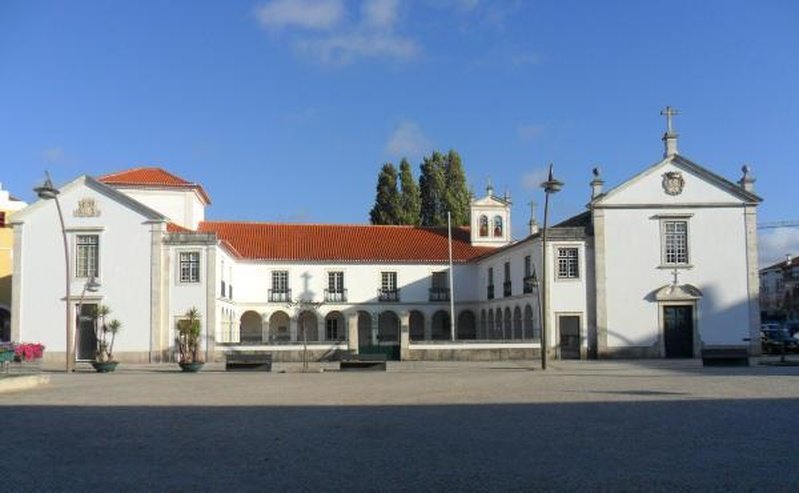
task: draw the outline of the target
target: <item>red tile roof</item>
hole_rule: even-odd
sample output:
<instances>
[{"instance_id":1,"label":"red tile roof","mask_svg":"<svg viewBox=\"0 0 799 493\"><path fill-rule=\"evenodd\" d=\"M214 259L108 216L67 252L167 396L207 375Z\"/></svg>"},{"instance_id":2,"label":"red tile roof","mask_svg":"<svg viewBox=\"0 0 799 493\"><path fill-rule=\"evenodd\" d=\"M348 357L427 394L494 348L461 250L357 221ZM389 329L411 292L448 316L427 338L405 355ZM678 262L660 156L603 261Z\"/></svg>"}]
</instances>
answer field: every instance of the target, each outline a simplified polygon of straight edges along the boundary
<instances>
[{"instance_id":1,"label":"red tile roof","mask_svg":"<svg viewBox=\"0 0 799 493\"><path fill-rule=\"evenodd\" d=\"M172 233L188 233L195 232L195 231L188 228L186 228L175 223L171 222L167 223L167 232Z\"/></svg>"},{"instance_id":2,"label":"red tile roof","mask_svg":"<svg viewBox=\"0 0 799 493\"><path fill-rule=\"evenodd\" d=\"M210 205L210 199L202 186L196 183L192 183L161 168L155 167L140 167L109 174L98 178L98 180L109 185L152 187L159 188L189 188L196 189L206 202Z\"/></svg>"},{"instance_id":3,"label":"red tile roof","mask_svg":"<svg viewBox=\"0 0 799 493\"><path fill-rule=\"evenodd\" d=\"M244 259L253 259L295 261L388 262L427 262L444 263L448 261L447 228L400 226L346 225L295 224L229 222L201 222L197 232L214 233ZM453 260L460 263L472 260L495 250L487 247L475 247L471 245L469 228L453 228Z\"/></svg>"}]
</instances>

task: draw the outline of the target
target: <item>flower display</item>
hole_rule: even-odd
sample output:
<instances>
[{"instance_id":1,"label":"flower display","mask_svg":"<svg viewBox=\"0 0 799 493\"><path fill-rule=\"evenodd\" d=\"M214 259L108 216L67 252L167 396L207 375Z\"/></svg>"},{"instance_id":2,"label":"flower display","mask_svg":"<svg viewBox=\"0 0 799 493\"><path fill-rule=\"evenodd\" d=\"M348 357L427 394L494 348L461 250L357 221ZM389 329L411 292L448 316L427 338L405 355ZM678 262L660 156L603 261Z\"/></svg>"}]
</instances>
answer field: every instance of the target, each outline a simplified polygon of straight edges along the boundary
<instances>
[{"instance_id":1,"label":"flower display","mask_svg":"<svg viewBox=\"0 0 799 493\"><path fill-rule=\"evenodd\" d=\"M45 346L39 343L21 343L14 346L15 357L20 361L28 361L42 358Z\"/></svg>"}]
</instances>

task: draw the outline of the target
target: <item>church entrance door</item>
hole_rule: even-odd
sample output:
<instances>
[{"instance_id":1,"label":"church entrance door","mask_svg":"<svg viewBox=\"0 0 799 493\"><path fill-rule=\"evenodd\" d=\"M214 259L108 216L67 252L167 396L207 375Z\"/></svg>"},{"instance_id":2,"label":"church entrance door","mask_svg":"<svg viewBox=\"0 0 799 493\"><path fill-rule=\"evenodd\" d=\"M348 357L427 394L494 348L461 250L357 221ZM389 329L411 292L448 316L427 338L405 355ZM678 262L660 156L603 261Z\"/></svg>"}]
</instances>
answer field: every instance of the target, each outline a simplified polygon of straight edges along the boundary
<instances>
[{"instance_id":1,"label":"church entrance door","mask_svg":"<svg viewBox=\"0 0 799 493\"><path fill-rule=\"evenodd\" d=\"M664 335L665 353L666 358L691 358L694 356L693 351L694 339L693 310L693 306L687 306L673 305L673 306L663 306Z\"/></svg>"},{"instance_id":2,"label":"church entrance door","mask_svg":"<svg viewBox=\"0 0 799 493\"><path fill-rule=\"evenodd\" d=\"M97 308L97 304L93 304L83 303L80 308L79 320L76 337L76 346L77 350L76 359L79 361L87 361L94 360L97 342L95 330L95 323L94 314Z\"/></svg>"},{"instance_id":3,"label":"church entrance door","mask_svg":"<svg viewBox=\"0 0 799 493\"><path fill-rule=\"evenodd\" d=\"M558 325L560 337L560 359L581 359L580 343L581 341L580 332L580 316L567 315L558 317Z\"/></svg>"}]
</instances>

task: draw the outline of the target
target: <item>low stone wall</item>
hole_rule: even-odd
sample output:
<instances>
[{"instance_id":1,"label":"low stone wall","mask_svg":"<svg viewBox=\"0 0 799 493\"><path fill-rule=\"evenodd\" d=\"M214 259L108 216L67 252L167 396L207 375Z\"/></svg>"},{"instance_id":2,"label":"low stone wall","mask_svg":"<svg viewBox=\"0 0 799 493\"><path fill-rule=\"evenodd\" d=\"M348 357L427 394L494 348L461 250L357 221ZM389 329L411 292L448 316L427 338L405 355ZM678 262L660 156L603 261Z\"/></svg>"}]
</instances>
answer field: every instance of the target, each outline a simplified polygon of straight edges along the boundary
<instances>
[{"instance_id":1,"label":"low stone wall","mask_svg":"<svg viewBox=\"0 0 799 493\"><path fill-rule=\"evenodd\" d=\"M540 350L537 348L472 348L465 347L461 348L423 349L416 349L410 348L408 361L490 361L513 360L536 360L540 359Z\"/></svg>"},{"instance_id":2,"label":"low stone wall","mask_svg":"<svg viewBox=\"0 0 799 493\"><path fill-rule=\"evenodd\" d=\"M599 359L644 359L661 358L660 351L657 346L639 346L635 347L607 348L599 353Z\"/></svg>"}]
</instances>

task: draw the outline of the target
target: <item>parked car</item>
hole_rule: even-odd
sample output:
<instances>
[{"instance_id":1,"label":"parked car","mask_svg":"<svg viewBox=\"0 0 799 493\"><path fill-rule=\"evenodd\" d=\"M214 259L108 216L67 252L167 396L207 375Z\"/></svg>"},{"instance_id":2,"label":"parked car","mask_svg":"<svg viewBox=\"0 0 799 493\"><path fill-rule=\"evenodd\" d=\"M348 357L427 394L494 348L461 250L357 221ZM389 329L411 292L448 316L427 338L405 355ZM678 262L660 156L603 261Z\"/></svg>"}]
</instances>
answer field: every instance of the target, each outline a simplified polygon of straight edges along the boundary
<instances>
[{"instance_id":1,"label":"parked car","mask_svg":"<svg viewBox=\"0 0 799 493\"><path fill-rule=\"evenodd\" d=\"M778 354L782 352L784 347L784 352L799 352L799 340L793 337L787 328L779 327L773 328L766 327L761 330L761 335L762 351L767 354Z\"/></svg>"}]
</instances>

